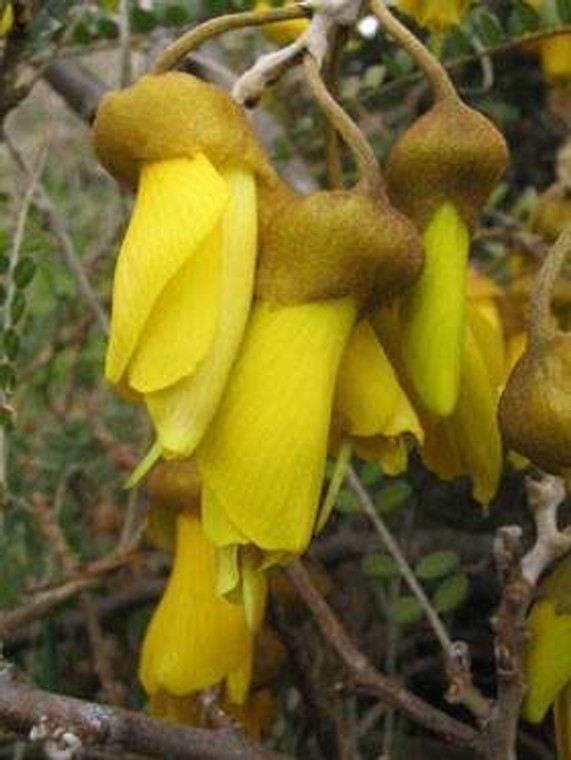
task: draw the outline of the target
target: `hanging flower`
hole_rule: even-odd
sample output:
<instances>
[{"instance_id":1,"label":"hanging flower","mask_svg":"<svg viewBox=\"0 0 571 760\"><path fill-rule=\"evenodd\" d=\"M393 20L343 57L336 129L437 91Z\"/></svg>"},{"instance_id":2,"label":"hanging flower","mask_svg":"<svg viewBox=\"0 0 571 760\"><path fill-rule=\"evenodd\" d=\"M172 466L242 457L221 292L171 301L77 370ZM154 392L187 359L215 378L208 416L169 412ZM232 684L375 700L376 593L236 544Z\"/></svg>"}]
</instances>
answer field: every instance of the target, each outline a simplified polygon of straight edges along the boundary
<instances>
[{"instance_id":1,"label":"hanging flower","mask_svg":"<svg viewBox=\"0 0 571 760\"><path fill-rule=\"evenodd\" d=\"M387 292L397 292L416 277L420 263L416 233L410 224L379 199L348 191L324 192L301 198L285 187L281 195L266 201L272 207L266 210L256 290L258 297L238 359L232 371L220 409L196 454L204 486L203 515L205 529L217 546L228 549L249 542L261 548L271 561L304 552L314 530L325 469L337 374L360 308L377 303Z\"/></svg>"},{"instance_id":2,"label":"hanging flower","mask_svg":"<svg viewBox=\"0 0 571 760\"><path fill-rule=\"evenodd\" d=\"M244 333L252 301L257 244L257 183L261 174L269 174L244 115L224 92L183 73L144 77L132 87L104 98L95 123L95 145L101 161L119 180L137 188L135 207L119 254L114 278L112 321L106 364L106 379L130 396L144 400L158 435L156 454L188 456L200 441L215 412Z\"/></svg>"},{"instance_id":3,"label":"hanging flower","mask_svg":"<svg viewBox=\"0 0 571 760\"><path fill-rule=\"evenodd\" d=\"M176 521L176 540L174 564L166 590L153 616L144 640L139 671L141 682L151 698L160 701L163 694L179 697L186 697L198 691L224 682L227 697L231 702L242 703L246 698L251 677L254 637L263 613L265 594L265 582L260 575L250 620L244 605L231 602L217 594L216 550L204 533L198 517L192 509L179 512Z\"/></svg>"}]
</instances>

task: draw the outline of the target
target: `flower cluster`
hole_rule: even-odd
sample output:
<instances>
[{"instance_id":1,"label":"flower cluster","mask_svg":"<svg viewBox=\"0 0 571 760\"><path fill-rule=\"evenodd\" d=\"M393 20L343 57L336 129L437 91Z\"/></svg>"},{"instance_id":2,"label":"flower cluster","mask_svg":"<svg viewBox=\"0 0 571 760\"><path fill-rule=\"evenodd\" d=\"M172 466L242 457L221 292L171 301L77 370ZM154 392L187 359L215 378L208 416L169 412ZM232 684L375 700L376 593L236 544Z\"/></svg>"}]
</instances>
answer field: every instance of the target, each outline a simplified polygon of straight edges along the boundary
<instances>
[{"instance_id":1,"label":"flower cluster","mask_svg":"<svg viewBox=\"0 0 571 760\"><path fill-rule=\"evenodd\" d=\"M244 112L225 92L182 72L148 76L103 100L94 126L96 151L101 162L118 180L136 190L136 202L116 265L106 377L127 398L144 402L156 432L156 444L137 472L139 478L164 458L151 475L151 534L175 553L169 585L148 629L139 674L156 713L182 715L197 691L221 683L227 703L243 704L251 678L254 640L261 628L268 568L303 553L328 516L319 510L327 457L348 446L392 475L406 468L408 451L415 442L427 466L448 480L465 474L473 479L475 498L486 505L496 492L503 462L495 407L505 376L505 350L494 285L468 268L470 232L507 159L505 143L492 124L453 94L441 98L398 139L388 160L386 190L375 163L375 177L354 187L299 195L278 177L252 132Z\"/></svg>"}]
</instances>

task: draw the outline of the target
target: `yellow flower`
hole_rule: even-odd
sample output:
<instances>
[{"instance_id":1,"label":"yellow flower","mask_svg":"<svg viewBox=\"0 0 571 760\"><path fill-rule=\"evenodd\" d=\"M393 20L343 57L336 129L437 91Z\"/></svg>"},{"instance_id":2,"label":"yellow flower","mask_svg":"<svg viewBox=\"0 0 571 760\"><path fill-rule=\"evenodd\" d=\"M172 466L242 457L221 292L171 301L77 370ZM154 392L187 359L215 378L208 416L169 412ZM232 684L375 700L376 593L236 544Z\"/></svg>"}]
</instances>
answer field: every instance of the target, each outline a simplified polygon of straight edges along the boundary
<instances>
[{"instance_id":1,"label":"yellow flower","mask_svg":"<svg viewBox=\"0 0 571 760\"><path fill-rule=\"evenodd\" d=\"M536 724L542 721L549 708L560 692L571 680L571 616L569 612L558 614L554 601L543 597L534 604L527 620L527 624L531 634L531 638L526 657L526 672L528 688L522 710L523 718Z\"/></svg>"},{"instance_id":2,"label":"yellow flower","mask_svg":"<svg viewBox=\"0 0 571 760\"><path fill-rule=\"evenodd\" d=\"M571 34L561 34L548 39L543 40L540 44L540 57L542 69L545 76L550 82L569 82L571 79Z\"/></svg>"},{"instance_id":3,"label":"yellow flower","mask_svg":"<svg viewBox=\"0 0 571 760\"><path fill-rule=\"evenodd\" d=\"M571 565L569 557L565 557L540 584L538 600L533 604L526 620L530 635L526 656L526 677L528 688L522 707L522 716L530 722L537 723L542 721L551 705L555 702L557 733L560 738L569 730L569 687L571 680ZM568 752L571 746L567 744L566 749Z\"/></svg>"},{"instance_id":4,"label":"yellow flower","mask_svg":"<svg viewBox=\"0 0 571 760\"><path fill-rule=\"evenodd\" d=\"M144 400L158 435L157 454L188 456L195 449L214 415L245 330L252 302L257 245L256 167L260 164L257 148L244 116L225 93L186 75L176 73L142 79L131 88L104 98L95 126L96 147L102 163L121 180L137 186L137 198L117 262L113 288L112 323L106 363L106 379L130 396ZM226 135L219 121L225 122Z\"/></svg>"},{"instance_id":5,"label":"yellow flower","mask_svg":"<svg viewBox=\"0 0 571 760\"><path fill-rule=\"evenodd\" d=\"M407 467L407 450L404 436L409 433L422 443L423 432L417 415L399 381L389 359L370 322L362 319L354 328L343 356L336 389L335 408L336 425L341 435L349 437L357 454L364 458L376 462L388 475L395 475Z\"/></svg>"},{"instance_id":6,"label":"yellow flower","mask_svg":"<svg viewBox=\"0 0 571 760\"><path fill-rule=\"evenodd\" d=\"M257 586L256 619L250 626L245 606L231 602L217 595L216 550L204 533L198 517L191 511L182 511L177 518L175 560L166 590L148 628L143 645L139 675L146 692L154 698L163 693L177 697L182 697L224 681L229 701L242 703L247 695L251 676L254 637L264 605L265 583L261 575Z\"/></svg>"},{"instance_id":7,"label":"yellow flower","mask_svg":"<svg viewBox=\"0 0 571 760\"><path fill-rule=\"evenodd\" d=\"M325 468L329 427L338 366L356 316L357 307L354 298L346 298L281 307L261 302L255 306L241 352L233 369L219 412L197 452L198 463L203 481L203 518L206 532L219 547L252 543L268 552L297 553L304 551L313 532Z\"/></svg>"},{"instance_id":8,"label":"yellow flower","mask_svg":"<svg viewBox=\"0 0 571 760\"><path fill-rule=\"evenodd\" d=\"M398 0L398 7L405 13L413 17L418 24L433 31L442 31L450 28L459 25L472 4L473 0Z\"/></svg>"},{"instance_id":9,"label":"yellow flower","mask_svg":"<svg viewBox=\"0 0 571 760\"><path fill-rule=\"evenodd\" d=\"M426 411L423 404L413 397L424 434L424 442L420 450L424 465L446 481L466 475L472 479L474 498L486 506L497 491L503 465L501 440L497 419L498 398L506 376L505 347L502 324L496 302L499 292L490 280L469 270L468 275L468 302L460 306L467 318L460 350L460 361L457 399L451 412L447 417L439 417ZM377 315L374 325L388 349L392 361L406 386L407 374L401 354L403 344L398 320L385 312Z\"/></svg>"},{"instance_id":10,"label":"yellow flower","mask_svg":"<svg viewBox=\"0 0 571 760\"><path fill-rule=\"evenodd\" d=\"M290 44L303 34L309 27L309 22L305 19L293 19L264 25L262 28L264 35L271 41L280 46ZM265 0L257 0L253 8L258 11L265 11L277 6ZM284 5L282 1L277 7Z\"/></svg>"}]
</instances>

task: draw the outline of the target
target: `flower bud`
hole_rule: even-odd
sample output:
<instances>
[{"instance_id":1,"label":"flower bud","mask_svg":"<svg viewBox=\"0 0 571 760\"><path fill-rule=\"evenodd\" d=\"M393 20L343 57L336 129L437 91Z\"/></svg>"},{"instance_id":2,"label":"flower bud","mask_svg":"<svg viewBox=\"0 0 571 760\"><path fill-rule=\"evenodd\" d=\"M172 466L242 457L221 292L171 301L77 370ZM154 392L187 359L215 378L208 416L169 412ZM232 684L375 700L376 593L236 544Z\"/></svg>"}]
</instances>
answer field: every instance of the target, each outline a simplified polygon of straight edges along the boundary
<instances>
[{"instance_id":1,"label":"flower bud","mask_svg":"<svg viewBox=\"0 0 571 760\"><path fill-rule=\"evenodd\" d=\"M507 147L503 137L487 118L455 98L447 98L438 102L406 131L395 144L389 157L388 180L391 198L395 205L424 229L443 204L450 203L456 207L467 224L472 226L495 185L505 168L508 157Z\"/></svg>"},{"instance_id":2,"label":"flower bud","mask_svg":"<svg viewBox=\"0 0 571 760\"><path fill-rule=\"evenodd\" d=\"M569 384L571 376L571 336L559 331L539 343L531 343L515 366L501 397L499 411L500 426L506 443L517 452L524 455L537 465L549 472L558 474L571 465L571 397L569 393Z\"/></svg>"},{"instance_id":3,"label":"flower bud","mask_svg":"<svg viewBox=\"0 0 571 760\"><path fill-rule=\"evenodd\" d=\"M254 135L244 112L224 90L184 73L171 72L167 74L142 76L132 87L110 93L104 97L99 107L94 125L95 150L102 165L119 181L133 187L137 185L140 167L143 163L178 158L192 158L202 151L218 166L234 162L263 174L272 172Z\"/></svg>"},{"instance_id":4,"label":"flower bud","mask_svg":"<svg viewBox=\"0 0 571 760\"><path fill-rule=\"evenodd\" d=\"M283 304L309 302L355 295L361 305L369 309L407 288L419 275L422 264L421 242L413 225L401 214L390 207L383 199L351 191L321 191L303 198L285 190L278 196L274 195L266 208L261 236L261 250L256 290L260 299Z\"/></svg>"}]
</instances>

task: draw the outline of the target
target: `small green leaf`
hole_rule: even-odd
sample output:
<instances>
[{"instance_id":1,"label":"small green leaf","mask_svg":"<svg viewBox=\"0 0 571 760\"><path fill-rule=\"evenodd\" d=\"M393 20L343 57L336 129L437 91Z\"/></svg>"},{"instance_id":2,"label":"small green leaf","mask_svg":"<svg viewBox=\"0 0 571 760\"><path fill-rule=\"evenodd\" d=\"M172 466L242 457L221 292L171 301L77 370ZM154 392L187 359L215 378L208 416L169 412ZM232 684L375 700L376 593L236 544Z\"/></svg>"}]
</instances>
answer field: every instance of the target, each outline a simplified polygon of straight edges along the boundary
<instances>
[{"instance_id":1,"label":"small green leaf","mask_svg":"<svg viewBox=\"0 0 571 760\"><path fill-rule=\"evenodd\" d=\"M512 36L518 36L527 32L532 31L538 28L540 24L540 16L534 9L521 0L519 0L515 8L510 15L508 21L508 27L509 31Z\"/></svg>"},{"instance_id":2,"label":"small green leaf","mask_svg":"<svg viewBox=\"0 0 571 760\"><path fill-rule=\"evenodd\" d=\"M15 291L13 299L10 308L10 313L11 321L12 325L16 325L20 320L25 312L26 304L26 298L24 294L20 291Z\"/></svg>"},{"instance_id":3,"label":"small green leaf","mask_svg":"<svg viewBox=\"0 0 571 760\"><path fill-rule=\"evenodd\" d=\"M5 331L3 341L6 354L9 360L13 361L17 358L20 348L20 339L16 331L11 328Z\"/></svg>"},{"instance_id":4,"label":"small green leaf","mask_svg":"<svg viewBox=\"0 0 571 760\"><path fill-rule=\"evenodd\" d=\"M385 553L373 553L366 556L362 562L362 571L366 576L380 578L385 580L389 580L399 576L400 572L395 562L391 556Z\"/></svg>"},{"instance_id":5,"label":"small green leaf","mask_svg":"<svg viewBox=\"0 0 571 760\"><path fill-rule=\"evenodd\" d=\"M375 501L376 506L379 511L384 514L388 514L397 511L405 505L412 493L412 487L405 481L397 481L388 485L376 496Z\"/></svg>"},{"instance_id":6,"label":"small green leaf","mask_svg":"<svg viewBox=\"0 0 571 760\"><path fill-rule=\"evenodd\" d=\"M438 587L433 595L432 600L434 607L438 612L443 613L450 612L460 606L467 596L469 588L469 583L465 574L461 573L452 576L443 581Z\"/></svg>"},{"instance_id":7,"label":"small green leaf","mask_svg":"<svg viewBox=\"0 0 571 760\"><path fill-rule=\"evenodd\" d=\"M24 289L30 284L34 277L36 272L36 265L33 259L29 257L23 257L16 266L14 272L14 282L19 289Z\"/></svg>"},{"instance_id":8,"label":"small green leaf","mask_svg":"<svg viewBox=\"0 0 571 760\"><path fill-rule=\"evenodd\" d=\"M419 579L427 581L442 578L448 575L458 567L460 560L459 556L455 552L450 550L434 552L426 555L420 559L415 568L415 573Z\"/></svg>"},{"instance_id":9,"label":"small green leaf","mask_svg":"<svg viewBox=\"0 0 571 760\"><path fill-rule=\"evenodd\" d=\"M419 621L423 615L423 611L417 599L412 596L406 595L398 598L391 603L391 617L395 622L403 624L409 624Z\"/></svg>"},{"instance_id":10,"label":"small green leaf","mask_svg":"<svg viewBox=\"0 0 571 760\"><path fill-rule=\"evenodd\" d=\"M6 274L8 271L10 266L10 262L8 256L4 254L0 254L0 275Z\"/></svg>"},{"instance_id":11,"label":"small green leaf","mask_svg":"<svg viewBox=\"0 0 571 760\"><path fill-rule=\"evenodd\" d=\"M359 473L362 484L366 487L372 486L378 483L381 474L378 467L369 463L365 463L359 472Z\"/></svg>"},{"instance_id":12,"label":"small green leaf","mask_svg":"<svg viewBox=\"0 0 571 760\"><path fill-rule=\"evenodd\" d=\"M131 16L132 27L134 32L143 34L151 32L156 27L157 19L153 13L140 7L134 7Z\"/></svg>"},{"instance_id":13,"label":"small green leaf","mask_svg":"<svg viewBox=\"0 0 571 760\"><path fill-rule=\"evenodd\" d=\"M179 5L170 5L165 8L163 17L164 25L174 27L182 26L190 22L190 16L186 8Z\"/></svg>"},{"instance_id":14,"label":"small green leaf","mask_svg":"<svg viewBox=\"0 0 571 760\"><path fill-rule=\"evenodd\" d=\"M480 36L483 42L489 47L494 47L501 43L505 38L505 34L500 22L495 15L487 11L482 11L479 15L477 25Z\"/></svg>"},{"instance_id":15,"label":"small green leaf","mask_svg":"<svg viewBox=\"0 0 571 760\"><path fill-rule=\"evenodd\" d=\"M353 514L360 511L360 506L355 494L347 489L343 489L339 492L335 506L335 510L344 514Z\"/></svg>"},{"instance_id":16,"label":"small green leaf","mask_svg":"<svg viewBox=\"0 0 571 760\"><path fill-rule=\"evenodd\" d=\"M12 390L15 384L15 375L14 371L12 367L8 362L3 362L5 363L0 364L0 388L7 390Z\"/></svg>"},{"instance_id":17,"label":"small green leaf","mask_svg":"<svg viewBox=\"0 0 571 760\"><path fill-rule=\"evenodd\" d=\"M100 18L97 23L97 31L100 36L109 39L116 39L120 36L120 32L119 27L117 23L111 19L107 18Z\"/></svg>"}]
</instances>

